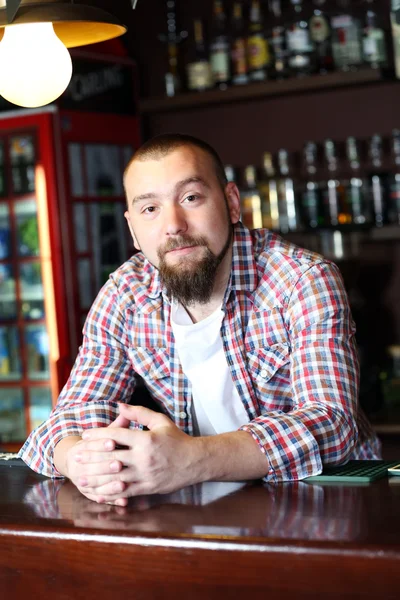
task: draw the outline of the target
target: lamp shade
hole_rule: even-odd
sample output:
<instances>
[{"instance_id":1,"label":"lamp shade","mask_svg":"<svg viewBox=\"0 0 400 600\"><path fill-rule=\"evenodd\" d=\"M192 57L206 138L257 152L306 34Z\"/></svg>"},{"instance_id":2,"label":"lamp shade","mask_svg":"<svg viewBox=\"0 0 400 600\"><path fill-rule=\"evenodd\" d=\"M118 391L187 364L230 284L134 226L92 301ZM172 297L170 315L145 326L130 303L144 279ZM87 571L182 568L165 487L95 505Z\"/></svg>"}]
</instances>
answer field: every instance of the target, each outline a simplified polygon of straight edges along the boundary
<instances>
[{"instance_id":1,"label":"lamp shade","mask_svg":"<svg viewBox=\"0 0 400 600\"><path fill-rule=\"evenodd\" d=\"M0 0L0 41L4 33L4 27L12 27L22 24L44 23L49 22L53 23L55 33L67 48L71 48L109 40L125 33L127 29L115 16L104 10L94 6L72 2L64 2L57 0L22 0L12 24L8 24L5 0ZM113 0L117 2L121 0Z\"/></svg>"}]
</instances>

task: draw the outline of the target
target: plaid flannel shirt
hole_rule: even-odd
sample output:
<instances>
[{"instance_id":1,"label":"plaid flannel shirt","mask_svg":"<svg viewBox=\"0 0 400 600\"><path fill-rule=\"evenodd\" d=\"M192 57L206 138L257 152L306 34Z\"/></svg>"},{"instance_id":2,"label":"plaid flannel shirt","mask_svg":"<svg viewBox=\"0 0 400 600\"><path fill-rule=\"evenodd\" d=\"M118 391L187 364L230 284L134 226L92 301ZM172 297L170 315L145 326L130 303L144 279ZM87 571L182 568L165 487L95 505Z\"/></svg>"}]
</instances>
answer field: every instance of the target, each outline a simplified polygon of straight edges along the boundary
<instances>
[{"instance_id":1,"label":"plaid flannel shirt","mask_svg":"<svg viewBox=\"0 0 400 600\"><path fill-rule=\"evenodd\" d=\"M354 458L379 458L380 444L358 406L358 359L354 336L355 330L341 276L337 266L321 256L289 243L268 230L249 231L239 223L235 226L231 275L223 301L224 318L221 327L223 346L233 380L250 420L242 429L251 434L267 457L269 468L264 481L292 481L320 473L323 465L343 463ZM177 426L188 434L193 434L191 385L181 369L170 323L171 304L161 284L158 270L139 252L117 269L98 294L85 323L83 342L71 374L50 417L29 436L18 455L33 469L47 476L60 476L53 464L53 449L64 436L80 435L85 428L106 426L118 416L118 402L129 402L135 387L135 373L141 376L154 399Z\"/></svg>"}]
</instances>

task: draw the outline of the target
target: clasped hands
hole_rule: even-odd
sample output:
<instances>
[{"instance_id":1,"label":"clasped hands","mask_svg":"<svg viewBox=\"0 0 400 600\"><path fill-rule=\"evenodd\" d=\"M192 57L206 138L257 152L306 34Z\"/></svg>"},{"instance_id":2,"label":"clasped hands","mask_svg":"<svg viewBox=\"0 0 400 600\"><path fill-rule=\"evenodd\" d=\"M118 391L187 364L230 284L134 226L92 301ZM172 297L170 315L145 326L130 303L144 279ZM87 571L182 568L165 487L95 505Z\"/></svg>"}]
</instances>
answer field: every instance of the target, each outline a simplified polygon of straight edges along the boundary
<instances>
[{"instance_id":1,"label":"clasped hands","mask_svg":"<svg viewBox=\"0 0 400 600\"><path fill-rule=\"evenodd\" d=\"M109 503L125 507L130 496L157 493L168 493L200 480L199 467L202 455L201 438L194 438L184 433L166 416L140 406L131 406L119 403L120 414L112 424L106 427L85 430L82 439L68 450L66 460L68 477L85 497L99 503ZM128 429L132 420L147 427L148 431Z\"/></svg>"}]
</instances>

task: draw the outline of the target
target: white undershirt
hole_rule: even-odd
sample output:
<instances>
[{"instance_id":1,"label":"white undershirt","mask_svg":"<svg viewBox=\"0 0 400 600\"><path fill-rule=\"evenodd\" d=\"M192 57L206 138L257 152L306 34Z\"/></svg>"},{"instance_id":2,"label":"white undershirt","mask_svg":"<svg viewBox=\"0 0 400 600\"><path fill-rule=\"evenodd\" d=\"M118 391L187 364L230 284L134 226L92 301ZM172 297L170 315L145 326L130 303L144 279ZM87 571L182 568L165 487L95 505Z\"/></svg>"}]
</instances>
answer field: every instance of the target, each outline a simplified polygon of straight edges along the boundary
<instances>
[{"instance_id":1,"label":"white undershirt","mask_svg":"<svg viewBox=\"0 0 400 600\"><path fill-rule=\"evenodd\" d=\"M171 324L182 369L192 386L194 433L198 435L213 435L237 430L241 426L249 422L248 416L234 384L226 359L220 333L221 325L224 314L220 307L205 319L194 324L182 305L173 301L171 316Z\"/></svg>"}]
</instances>

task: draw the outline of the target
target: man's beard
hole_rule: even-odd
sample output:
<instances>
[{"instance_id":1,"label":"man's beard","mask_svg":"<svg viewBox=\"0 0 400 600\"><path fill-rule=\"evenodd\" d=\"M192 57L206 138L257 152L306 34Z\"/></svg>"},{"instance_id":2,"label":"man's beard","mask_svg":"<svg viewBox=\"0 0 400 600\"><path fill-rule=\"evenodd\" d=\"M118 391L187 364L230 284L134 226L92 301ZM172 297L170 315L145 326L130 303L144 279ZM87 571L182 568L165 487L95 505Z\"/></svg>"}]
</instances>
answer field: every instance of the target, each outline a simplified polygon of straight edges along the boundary
<instances>
[{"instance_id":1,"label":"man's beard","mask_svg":"<svg viewBox=\"0 0 400 600\"><path fill-rule=\"evenodd\" d=\"M185 307L196 303L205 304L210 300L214 287L215 280L218 268L229 249L232 238L232 228L229 227L227 239L220 253L216 255L209 249L207 240L204 236L195 237L182 235L171 239L157 252L160 260L159 269L161 281L165 285L168 295L179 301ZM202 259L195 259L187 255L173 265L167 265L165 258L167 252L176 248L198 246L204 248L205 254Z\"/></svg>"}]
</instances>

